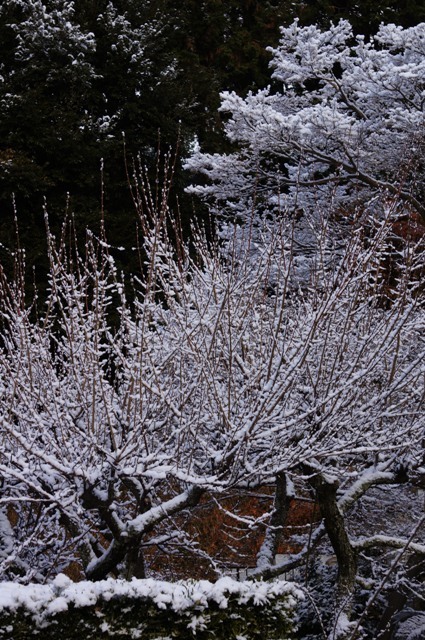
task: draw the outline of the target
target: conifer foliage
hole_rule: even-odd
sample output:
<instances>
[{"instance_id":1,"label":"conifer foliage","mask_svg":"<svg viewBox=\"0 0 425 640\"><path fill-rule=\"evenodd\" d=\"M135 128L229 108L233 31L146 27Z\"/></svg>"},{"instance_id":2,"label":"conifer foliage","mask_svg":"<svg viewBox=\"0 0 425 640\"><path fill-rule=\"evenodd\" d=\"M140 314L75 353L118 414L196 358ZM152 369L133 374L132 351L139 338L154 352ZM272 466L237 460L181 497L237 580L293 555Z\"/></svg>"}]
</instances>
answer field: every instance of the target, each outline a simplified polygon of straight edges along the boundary
<instances>
[{"instance_id":1,"label":"conifer foliage","mask_svg":"<svg viewBox=\"0 0 425 640\"><path fill-rule=\"evenodd\" d=\"M334 200L336 206L350 210L382 191L399 198L406 208L425 219L424 196L424 107L425 23L406 29L392 25L383 26L369 43L361 36L354 38L352 26L345 20L324 31L315 26L300 27L297 20L290 27L282 28L280 45L272 51L272 78L278 84L242 98L234 92L223 92L221 111L227 115L226 132L230 140L240 146L232 156L199 153L188 160L187 167L205 174L211 182L193 190L199 194L218 200L221 206L228 202L233 211L249 210L253 194L257 195L257 206L277 212L283 200L288 198L301 210L312 210L325 201Z\"/></svg>"}]
</instances>

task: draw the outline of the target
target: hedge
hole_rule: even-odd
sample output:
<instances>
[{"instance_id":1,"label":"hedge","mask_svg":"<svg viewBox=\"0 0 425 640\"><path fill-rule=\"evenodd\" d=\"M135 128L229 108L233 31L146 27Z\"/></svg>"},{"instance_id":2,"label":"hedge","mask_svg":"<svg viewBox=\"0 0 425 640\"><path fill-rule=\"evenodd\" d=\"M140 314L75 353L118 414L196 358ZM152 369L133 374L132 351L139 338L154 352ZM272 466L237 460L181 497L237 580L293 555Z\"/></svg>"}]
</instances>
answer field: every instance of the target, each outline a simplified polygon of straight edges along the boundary
<instances>
[{"instance_id":1,"label":"hedge","mask_svg":"<svg viewBox=\"0 0 425 640\"><path fill-rule=\"evenodd\" d=\"M229 578L223 578L214 583L206 581L185 581L174 584L150 579L126 581L109 579L104 581L72 583L65 575L60 575L49 585L23 585L12 583L0 583L0 639L20 640L37 637L47 640L98 640L110 638L130 638L144 640L194 639L199 640L289 640L292 636L296 606L303 595L294 585L283 581L270 583L260 582L237 582Z\"/></svg>"}]
</instances>

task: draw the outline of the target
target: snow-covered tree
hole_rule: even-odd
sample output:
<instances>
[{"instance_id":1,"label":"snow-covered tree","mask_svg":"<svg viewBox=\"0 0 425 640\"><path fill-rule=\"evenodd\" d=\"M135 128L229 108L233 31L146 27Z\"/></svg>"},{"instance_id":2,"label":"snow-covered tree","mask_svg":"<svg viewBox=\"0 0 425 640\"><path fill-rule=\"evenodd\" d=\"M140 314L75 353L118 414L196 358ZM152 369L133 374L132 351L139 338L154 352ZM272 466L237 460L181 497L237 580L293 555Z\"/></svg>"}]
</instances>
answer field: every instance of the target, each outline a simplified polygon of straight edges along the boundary
<instances>
[{"instance_id":1,"label":"snow-covered tree","mask_svg":"<svg viewBox=\"0 0 425 640\"><path fill-rule=\"evenodd\" d=\"M276 496L267 534L258 556L257 575L270 578L305 561L327 533L338 567L332 614L328 596L324 596L329 637L355 637L387 582L413 592L418 585L402 572L395 571L403 551L413 547L422 559L424 519L405 505L408 521L389 524L375 521L363 497L384 507L386 491L403 504L403 491L393 488L402 483L423 482L423 458L419 445L414 463L410 456L415 446L396 444L393 451L371 453L370 444L391 431L389 424L380 433L387 400L377 398L392 389L390 403L402 401L400 379L392 378L390 360L405 373L414 362L413 352L423 341L423 330L405 343L406 369L399 359L401 342L390 337L393 312L401 321L409 297L415 308L412 328L423 326L423 308L415 290L414 262L423 260L412 246L424 233L414 226L425 217L423 184L425 23L409 29L383 24L374 38L354 37L350 24L344 20L324 31L314 26L300 27L298 21L283 29L280 46L272 50L273 86L242 98L233 93L223 92L221 111L227 115L226 132L236 151L227 155L210 155L197 150L187 162L187 167L208 179L190 189L211 203L214 213L238 220L252 242L246 260L254 271L262 252L270 252L269 294L275 295L274 272L280 286L284 281L286 294L284 334L270 332L285 363L290 362L285 350L289 344L291 309L302 313L293 335L301 338L300 357L295 366L296 379L279 398L279 409L290 401L284 417L298 415L302 435L274 434L271 448L289 456L295 442L294 466L276 465ZM323 524L312 528L299 555L278 566L271 566L291 500L290 478L310 487L320 508ZM417 377L417 404L404 426L415 424L423 441L423 385ZM373 592L359 620L350 623L353 605L358 608L357 583L366 578L362 585ZM278 266L284 254L291 264L291 275L285 280ZM374 561L378 549L398 549L390 559ZM286 244L275 250L275 231L285 227ZM361 438L355 446L333 450L355 434ZM224 239L232 236L235 226L220 225ZM379 355L376 369L373 363L376 344L389 350ZM396 409L393 436L404 421ZM330 317L319 311L324 300L329 307ZM363 529L355 521L359 515L369 522ZM399 236L406 219L404 239ZM312 458L304 459L303 446Z\"/></svg>"},{"instance_id":2,"label":"snow-covered tree","mask_svg":"<svg viewBox=\"0 0 425 640\"><path fill-rule=\"evenodd\" d=\"M201 540L192 540L176 516L190 513L206 493L218 501L228 490L249 491L264 485L277 486L275 504L262 514L259 525L271 524L258 558L257 576L270 577L286 571L289 565L272 566L278 536L285 521L285 511L295 491L311 487L325 522L314 527L305 547L291 563L303 563L326 532L337 557L338 575L335 591L335 620L346 620L356 585L359 553L377 545L399 549L413 541L416 553L425 551L419 540L392 533L351 538L347 515L370 488L412 481L423 473L424 319L419 275L423 266L423 246L405 246L399 259L403 264L402 278L391 284L386 277L388 244L393 233L392 212L389 207L378 222L367 214L349 229L346 241L329 261L329 226L324 219L316 238L317 250L301 278L291 215L263 224L254 240L249 227L227 226L223 240L212 243L200 232L194 232L190 245L175 241L176 228L171 234L166 204L147 196L138 201L144 238L141 254L143 273L133 280L134 299L130 300L104 239L88 237L85 256L49 237L50 289L45 305L26 305L18 267L16 283L2 278L1 313L0 391L2 575L22 580L44 580L75 561L86 576L94 580L113 574L141 576L150 571L146 551L154 546L164 559L177 548L191 549L205 558ZM213 568L221 572L216 558L210 558Z\"/></svg>"},{"instance_id":3,"label":"snow-covered tree","mask_svg":"<svg viewBox=\"0 0 425 640\"><path fill-rule=\"evenodd\" d=\"M197 152L187 162L187 167L208 177L209 184L192 188L194 192L229 206L230 211L245 215L254 197L257 208L277 211L282 205L282 198L289 198L299 210L315 209L318 203L331 200L340 211L352 213L354 206L383 191L398 197L405 208L425 217L423 181L424 125L425 23L406 29L390 24L381 26L377 34L369 41L360 36L354 37L350 24L343 20L323 32L315 26L300 27L297 20L290 26L282 28L279 47L272 49L273 86L243 98L229 91L222 94L221 111L227 116L226 129L229 140L240 146L232 155L214 155Z\"/></svg>"}]
</instances>

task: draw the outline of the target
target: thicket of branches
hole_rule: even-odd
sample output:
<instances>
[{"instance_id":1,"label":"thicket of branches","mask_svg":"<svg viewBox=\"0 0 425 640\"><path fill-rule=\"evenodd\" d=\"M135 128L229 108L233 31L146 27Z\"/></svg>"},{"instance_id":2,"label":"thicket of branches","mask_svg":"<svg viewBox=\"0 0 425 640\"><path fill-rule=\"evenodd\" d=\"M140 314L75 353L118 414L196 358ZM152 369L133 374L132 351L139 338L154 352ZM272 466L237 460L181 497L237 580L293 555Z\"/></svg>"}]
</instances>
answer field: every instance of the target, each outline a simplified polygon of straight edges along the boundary
<instances>
[{"instance_id":1,"label":"thicket of branches","mask_svg":"<svg viewBox=\"0 0 425 640\"><path fill-rule=\"evenodd\" d=\"M258 521L271 524L258 557L257 577L271 578L310 558L326 533L339 566L334 591L333 625L348 619L361 577L372 585L386 574L375 549L424 553L420 515L408 523L409 530L397 532L398 523L388 523L387 532L365 534L348 516L373 487L423 483L424 391L424 322L421 280L425 261L422 242L405 241L401 253L394 252L393 204L383 201L381 218L365 213L346 230L336 249L325 215L315 230L316 251L308 257L298 255L296 221L284 210L279 219L255 227L227 226L224 240L210 243L202 232L194 230L189 247L168 220L166 201L156 203L146 194L139 211L144 232L142 273L135 277L130 301L104 239L88 236L84 255L49 235L50 281L47 300L42 306L25 304L22 281L8 282L2 277L1 313L2 323L1 380L2 574L5 579L43 581L76 562L85 576L96 581L110 574L141 577L150 574L145 552L152 547L166 559L179 547L205 558L201 540L191 540L175 516L192 512L205 493L219 499L230 490L248 491L264 485L276 486L275 504ZM313 526L296 557L280 566L274 565L274 555L291 499L309 489L320 507L324 523ZM388 259L399 266L397 281L387 282ZM219 574L219 561L211 556L210 563Z\"/></svg>"}]
</instances>

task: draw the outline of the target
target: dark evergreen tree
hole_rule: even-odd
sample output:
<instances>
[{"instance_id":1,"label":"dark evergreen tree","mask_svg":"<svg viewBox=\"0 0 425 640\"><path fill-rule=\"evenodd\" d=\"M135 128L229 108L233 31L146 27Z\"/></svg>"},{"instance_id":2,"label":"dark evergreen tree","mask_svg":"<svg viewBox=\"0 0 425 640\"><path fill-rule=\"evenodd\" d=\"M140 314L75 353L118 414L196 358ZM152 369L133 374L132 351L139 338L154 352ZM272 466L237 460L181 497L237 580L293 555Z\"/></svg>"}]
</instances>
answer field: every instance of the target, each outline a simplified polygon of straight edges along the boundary
<instances>
[{"instance_id":1,"label":"dark evergreen tree","mask_svg":"<svg viewBox=\"0 0 425 640\"><path fill-rule=\"evenodd\" d=\"M360 0L353 2L346 0L312 0L308 2L297 2L292 17L298 16L304 25L315 23L322 27L328 27L330 21L337 22L340 18L348 19L352 25L355 33L370 36L375 33L381 23L394 23L404 27L411 27L425 20L425 0Z\"/></svg>"},{"instance_id":2,"label":"dark evergreen tree","mask_svg":"<svg viewBox=\"0 0 425 640\"><path fill-rule=\"evenodd\" d=\"M3 213L2 241L10 242L12 196L14 192L22 236L25 243L29 234L34 248L34 232L44 236L43 201L45 196L53 225L60 222L67 208L76 215L77 227L98 226L101 195L101 163L103 168L104 204L108 221L121 240L131 233L134 245L134 212L125 169L123 136L130 162L140 151L143 163L149 164L157 151L156 143L159 128L164 147L176 143L180 121L189 110L177 61L162 42L167 23L151 3L126 2L50 0L44 4L38 0L6 0L0 10L0 28L6 47L1 62L0 106L0 203Z\"/></svg>"},{"instance_id":3,"label":"dark evergreen tree","mask_svg":"<svg viewBox=\"0 0 425 640\"><path fill-rule=\"evenodd\" d=\"M0 224L0 242L10 247L14 240L12 194L15 194L22 240L31 250L29 262L37 261L37 254L44 254L43 202L45 197L53 226L59 226L66 209L75 215L77 228L98 227L101 196L101 161L103 166L103 206L108 227L115 241L125 246L134 246L135 219L124 155L131 175L133 165L139 163L154 172L158 148L161 153L180 142L180 155L185 156L196 141L208 152L222 152L228 149L218 111L220 90L234 90L243 95L263 87L269 83L267 45L276 46L279 38L279 25L289 23L298 15L302 23L327 23L345 17L350 19L356 32L373 32L381 20L392 21L408 26L425 19L424 1L360 0L354 4L339 0L291 3L287 0L201 0L185 0L177 5L169 0L5 0L0 7ZM189 217L193 209L184 192L185 178L178 163L173 181L182 202L181 210Z\"/></svg>"}]
</instances>

